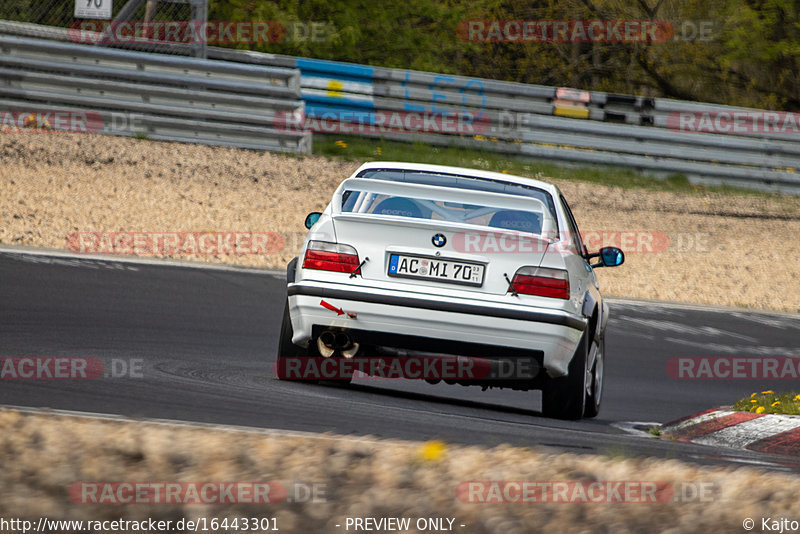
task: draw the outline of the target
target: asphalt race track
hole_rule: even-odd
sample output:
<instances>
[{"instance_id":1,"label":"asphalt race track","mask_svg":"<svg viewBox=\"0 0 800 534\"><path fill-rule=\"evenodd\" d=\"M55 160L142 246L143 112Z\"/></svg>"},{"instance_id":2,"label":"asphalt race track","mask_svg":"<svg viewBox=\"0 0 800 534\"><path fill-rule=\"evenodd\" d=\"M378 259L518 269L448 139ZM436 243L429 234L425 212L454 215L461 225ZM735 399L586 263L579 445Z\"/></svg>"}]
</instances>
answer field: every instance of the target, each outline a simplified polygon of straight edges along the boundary
<instances>
[{"instance_id":1,"label":"asphalt race track","mask_svg":"<svg viewBox=\"0 0 800 534\"><path fill-rule=\"evenodd\" d=\"M141 361L141 377L82 380L0 380L0 404L293 430L420 440L436 438L464 444L542 446L568 452L652 456L682 459L707 464L755 464L771 469L800 471L800 460L654 439L622 430L633 422L665 422L726 403L762 389L791 389L794 384L784 380L677 380L667 376L666 361L679 356L800 356L800 318L620 301L613 301L607 341L607 375L602 412L596 420L568 422L545 419L539 414L539 393L430 384L414 381L358 380L349 388L276 381L272 369L285 296L285 279L275 273L215 270L0 252L0 357L96 357L109 367L112 361Z\"/></svg>"}]
</instances>

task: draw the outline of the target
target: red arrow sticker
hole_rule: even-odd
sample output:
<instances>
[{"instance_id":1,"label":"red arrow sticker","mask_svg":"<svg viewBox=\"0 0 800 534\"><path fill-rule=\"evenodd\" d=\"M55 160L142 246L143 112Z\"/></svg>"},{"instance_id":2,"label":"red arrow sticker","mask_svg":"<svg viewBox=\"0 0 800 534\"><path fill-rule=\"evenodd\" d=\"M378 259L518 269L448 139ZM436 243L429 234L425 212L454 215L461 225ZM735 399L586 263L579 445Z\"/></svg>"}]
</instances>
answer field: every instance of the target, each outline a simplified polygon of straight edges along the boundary
<instances>
[{"instance_id":1,"label":"red arrow sticker","mask_svg":"<svg viewBox=\"0 0 800 534\"><path fill-rule=\"evenodd\" d=\"M320 304L321 306L329 310L333 311L337 313L337 315L342 315L345 313L342 308L338 308L331 304L321 299Z\"/></svg>"}]
</instances>

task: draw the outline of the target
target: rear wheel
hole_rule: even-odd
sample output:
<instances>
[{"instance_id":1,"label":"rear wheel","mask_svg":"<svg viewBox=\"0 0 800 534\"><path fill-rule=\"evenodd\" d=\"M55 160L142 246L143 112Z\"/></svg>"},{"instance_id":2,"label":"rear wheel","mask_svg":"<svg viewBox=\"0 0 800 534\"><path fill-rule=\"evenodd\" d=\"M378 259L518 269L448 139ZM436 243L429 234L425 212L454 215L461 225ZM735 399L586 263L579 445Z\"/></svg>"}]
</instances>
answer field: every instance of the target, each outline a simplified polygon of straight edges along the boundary
<instances>
[{"instance_id":1,"label":"rear wheel","mask_svg":"<svg viewBox=\"0 0 800 534\"><path fill-rule=\"evenodd\" d=\"M290 361L294 358L309 356L309 351L292 343L293 330L289 313L288 299L284 309L279 339L276 362L276 375L278 379L292 381L307 381L290 375L288 371L291 367Z\"/></svg>"},{"instance_id":2,"label":"rear wheel","mask_svg":"<svg viewBox=\"0 0 800 534\"><path fill-rule=\"evenodd\" d=\"M546 417L573 420L580 419L584 414L587 398L587 391L588 376L587 371L588 343L588 328L584 333L569 365L567 376L548 380L542 389L542 412Z\"/></svg>"}]
</instances>

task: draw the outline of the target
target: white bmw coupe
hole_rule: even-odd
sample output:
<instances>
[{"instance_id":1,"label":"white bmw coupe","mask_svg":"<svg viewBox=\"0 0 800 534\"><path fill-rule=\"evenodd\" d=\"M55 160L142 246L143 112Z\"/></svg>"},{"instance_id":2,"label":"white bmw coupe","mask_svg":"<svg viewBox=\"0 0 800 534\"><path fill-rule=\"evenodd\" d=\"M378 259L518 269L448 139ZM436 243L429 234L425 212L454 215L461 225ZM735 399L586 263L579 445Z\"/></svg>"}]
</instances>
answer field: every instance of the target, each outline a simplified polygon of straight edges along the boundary
<instances>
[{"instance_id":1,"label":"white bmw coupe","mask_svg":"<svg viewBox=\"0 0 800 534\"><path fill-rule=\"evenodd\" d=\"M287 265L287 297L277 354L276 373L280 379L350 381L355 371L375 377L419 378L434 382L525 390L541 389L544 416L567 419L596 416L600 408L604 375L604 337L609 311L601 296L594 268L623 264L624 253L616 247L605 247L593 254L586 249L569 206L556 186L528 178L456 167L390 162L374 162L365 164L339 185L325 211L308 214L305 224L309 230L300 255Z\"/></svg>"}]
</instances>

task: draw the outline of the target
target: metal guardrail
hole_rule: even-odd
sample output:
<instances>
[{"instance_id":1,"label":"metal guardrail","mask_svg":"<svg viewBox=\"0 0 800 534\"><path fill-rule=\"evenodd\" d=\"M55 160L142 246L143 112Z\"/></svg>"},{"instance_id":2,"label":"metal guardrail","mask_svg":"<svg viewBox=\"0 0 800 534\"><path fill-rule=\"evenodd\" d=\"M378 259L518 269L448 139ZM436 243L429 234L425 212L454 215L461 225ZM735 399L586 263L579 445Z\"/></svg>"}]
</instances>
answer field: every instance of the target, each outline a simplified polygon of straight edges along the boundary
<instances>
[{"instance_id":1,"label":"metal guardrail","mask_svg":"<svg viewBox=\"0 0 800 534\"><path fill-rule=\"evenodd\" d=\"M435 145L454 145L577 165L606 165L631 168L659 177L679 173L696 183L720 184L800 194L800 131L754 131L719 133L682 132L675 124L678 113L768 113L763 111L712 104L580 90L352 64L212 47L207 48L208 58L233 64L300 70L299 88L308 120L334 127L315 131L419 142ZM31 25L0 21L0 33L29 34ZM411 128L402 120L410 116L431 119L427 128L424 120L415 122ZM454 118L457 128L438 129L445 117ZM250 110L259 110L257 102L242 103ZM458 117L467 117L464 128L458 127ZM68 40L66 29L54 39ZM384 127L397 117L394 128Z\"/></svg>"},{"instance_id":2,"label":"metal guardrail","mask_svg":"<svg viewBox=\"0 0 800 534\"><path fill-rule=\"evenodd\" d=\"M300 75L297 69L263 66L96 47L69 43L0 35L0 111L89 112L102 117L102 126L95 129L96 133L131 136L145 136L151 139L209 144L310 154L312 132L292 131L276 127L276 117L289 116L303 117L304 104L300 97Z\"/></svg>"},{"instance_id":3,"label":"metal guardrail","mask_svg":"<svg viewBox=\"0 0 800 534\"><path fill-rule=\"evenodd\" d=\"M466 113L476 119L475 133L454 130L444 132L418 131L377 132L361 129L363 135L399 140L414 140L436 145L456 145L579 165L607 165L634 169L660 177L683 173L694 183L720 184L800 194L800 133L791 131L782 133L753 131L739 134L689 132L677 130L677 113L764 113L760 110L744 110L725 106L566 89L401 70L344 65L298 58L296 65L302 71L301 84L308 115L338 115L341 121L365 121L353 110L366 107L371 114L401 113L450 114Z\"/></svg>"},{"instance_id":4,"label":"metal guardrail","mask_svg":"<svg viewBox=\"0 0 800 534\"><path fill-rule=\"evenodd\" d=\"M306 115L312 119L327 118L353 127L342 126L338 131L370 137L423 142L431 145L468 147L577 165L601 165L631 168L659 178L683 173L691 182L732 186L800 194L800 131L749 131L742 133L710 133L683 131L676 128L677 112L762 114L766 111L711 104L578 90L405 70L384 68L208 47L208 57L248 63L297 67L301 72L301 93L306 105ZM445 131L400 128L383 131L376 124L381 116L385 125L394 112L401 118L410 114L456 117L463 113L472 119L473 131L453 129Z\"/></svg>"}]
</instances>

